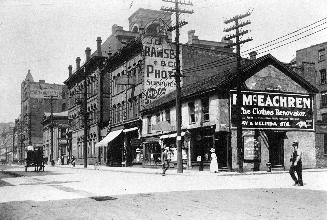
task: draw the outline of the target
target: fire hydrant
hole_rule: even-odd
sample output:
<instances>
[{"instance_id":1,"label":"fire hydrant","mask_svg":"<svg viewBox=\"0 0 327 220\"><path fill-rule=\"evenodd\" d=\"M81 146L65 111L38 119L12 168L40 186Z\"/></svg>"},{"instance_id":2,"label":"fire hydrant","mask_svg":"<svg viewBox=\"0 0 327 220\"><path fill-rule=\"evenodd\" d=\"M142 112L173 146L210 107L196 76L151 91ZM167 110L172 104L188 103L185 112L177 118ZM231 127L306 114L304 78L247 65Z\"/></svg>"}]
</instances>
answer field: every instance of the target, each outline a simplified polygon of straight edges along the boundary
<instances>
[{"instance_id":1,"label":"fire hydrant","mask_svg":"<svg viewBox=\"0 0 327 220\"><path fill-rule=\"evenodd\" d=\"M272 167L270 162L267 162L266 164L267 168L267 172L271 172Z\"/></svg>"}]
</instances>

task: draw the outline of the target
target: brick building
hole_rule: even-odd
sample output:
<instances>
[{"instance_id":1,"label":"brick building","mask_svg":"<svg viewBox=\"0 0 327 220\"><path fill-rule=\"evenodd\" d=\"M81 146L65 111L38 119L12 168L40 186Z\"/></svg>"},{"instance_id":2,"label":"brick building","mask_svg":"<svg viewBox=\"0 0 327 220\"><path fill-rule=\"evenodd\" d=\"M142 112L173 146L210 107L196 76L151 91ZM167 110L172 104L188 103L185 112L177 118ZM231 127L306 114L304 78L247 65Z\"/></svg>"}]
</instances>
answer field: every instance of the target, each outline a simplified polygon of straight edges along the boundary
<instances>
[{"instance_id":1,"label":"brick building","mask_svg":"<svg viewBox=\"0 0 327 220\"><path fill-rule=\"evenodd\" d=\"M130 31L138 33L138 37L129 43L118 52L112 55L107 61L104 69L104 73L110 79L109 124L108 128L109 134L99 143L96 146L103 149L104 154L101 156L107 164L113 166L130 165L140 163L140 145L142 125L142 121L140 117L140 111L151 102L174 91L175 89L175 79L173 78L175 65L175 47L171 40L171 33L165 30L165 24L171 24L171 14L159 11L144 9L139 9L129 17L129 23ZM194 31L190 31L188 43L181 46L181 52L180 56L181 64L181 69L190 69L182 80L182 86L193 83L213 73L208 71L202 71L200 75L199 73L191 70L194 66L221 58L227 58L235 61L232 49L225 48L228 42L219 42L199 40L197 36L194 35Z\"/></svg>"},{"instance_id":2,"label":"brick building","mask_svg":"<svg viewBox=\"0 0 327 220\"><path fill-rule=\"evenodd\" d=\"M316 100L317 109L316 114L317 114L316 129L316 139L317 161L317 167L327 167L327 80L326 76L327 62L326 56L327 46L327 42L318 44L305 48L296 51L296 56L295 61L293 65L297 72L319 90Z\"/></svg>"},{"instance_id":3,"label":"brick building","mask_svg":"<svg viewBox=\"0 0 327 220\"><path fill-rule=\"evenodd\" d=\"M303 151L303 168L316 168L317 161L315 145L314 110L314 97L317 89L289 68L270 55L266 55L255 60L246 60L242 65L242 79L243 83L242 94L243 98L242 111L243 137L243 166L245 170L266 170L266 162L270 162L275 169L286 169L290 167L289 158L292 150L291 145L294 140L300 142L299 146ZM210 149L214 148L217 153L219 169L238 170L235 121L236 99L237 72L234 68L222 70L215 68L210 68L214 75L196 83L183 86L181 91L182 113L182 148L184 165L190 168L199 166L201 161L205 166L210 164ZM176 126L175 91L149 104L142 112L143 124L142 128L143 148L143 164L150 165L161 165L161 147L166 146L170 147L172 161L176 163L177 158L176 139ZM163 126L171 129L161 129Z\"/></svg>"},{"instance_id":4,"label":"brick building","mask_svg":"<svg viewBox=\"0 0 327 220\"><path fill-rule=\"evenodd\" d=\"M46 83L44 80L40 80L37 82L35 82L29 69L25 79L21 85L21 115L19 121L19 123L22 128L21 136L24 137L23 142L24 147L29 145L38 146L43 146L43 127L41 123L43 119L44 112L50 112L52 107L52 112L58 112L65 111L67 107L65 96L65 86L63 85Z\"/></svg>"}]
</instances>

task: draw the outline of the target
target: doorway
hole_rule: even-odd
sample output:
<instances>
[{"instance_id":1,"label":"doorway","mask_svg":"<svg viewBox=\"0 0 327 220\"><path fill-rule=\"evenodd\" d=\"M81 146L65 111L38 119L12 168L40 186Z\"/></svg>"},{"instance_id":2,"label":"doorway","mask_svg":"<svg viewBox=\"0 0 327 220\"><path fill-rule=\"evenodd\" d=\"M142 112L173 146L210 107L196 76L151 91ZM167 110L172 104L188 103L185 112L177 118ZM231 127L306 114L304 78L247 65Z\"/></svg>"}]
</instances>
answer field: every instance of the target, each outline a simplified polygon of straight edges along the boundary
<instances>
[{"instance_id":1,"label":"doorway","mask_svg":"<svg viewBox=\"0 0 327 220\"><path fill-rule=\"evenodd\" d=\"M228 132L217 132L219 133L215 133L215 147L216 153L218 160L218 167L221 169L228 169L229 165L228 164L229 153L228 148Z\"/></svg>"},{"instance_id":2,"label":"doorway","mask_svg":"<svg viewBox=\"0 0 327 220\"><path fill-rule=\"evenodd\" d=\"M271 166L277 168L280 167L284 167L284 140L286 136L286 134L285 132L273 131L267 131L265 132L268 138L269 150L269 162L273 165Z\"/></svg>"}]
</instances>

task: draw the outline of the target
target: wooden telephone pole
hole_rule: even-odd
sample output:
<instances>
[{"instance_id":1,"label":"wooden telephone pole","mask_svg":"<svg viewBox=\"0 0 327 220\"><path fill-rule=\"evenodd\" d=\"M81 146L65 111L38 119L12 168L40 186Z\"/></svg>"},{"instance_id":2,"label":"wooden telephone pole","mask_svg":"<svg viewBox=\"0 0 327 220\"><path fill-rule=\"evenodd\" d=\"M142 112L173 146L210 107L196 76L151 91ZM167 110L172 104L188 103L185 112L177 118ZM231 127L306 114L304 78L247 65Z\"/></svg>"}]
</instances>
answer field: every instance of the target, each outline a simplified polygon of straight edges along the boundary
<instances>
[{"instance_id":1,"label":"wooden telephone pole","mask_svg":"<svg viewBox=\"0 0 327 220\"><path fill-rule=\"evenodd\" d=\"M169 30L176 30L175 40L176 48L176 72L174 76L175 77L176 87L176 125L177 135L176 139L177 151L177 172L179 173L183 173L182 149L182 144L181 139L182 141L181 132L181 124L182 120L181 115L181 88L180 83L181 81L180 76L181 78L180 67L180 61L179 57L180 53L179 48L179 34L180 36L179 28L184 25L186 24L186 22L180 23L179 20L179 14L184 13L192 14L194 10L190 11L182 9L179 8L179 5L188 5L192 6L193 4L190 2L181 2L177 0L161 0L165 2L175 3L175 8L170 8L162 7L161 10L168 12L173 12L175 13L176 23L175 27L173 27Z\"/></svg>"},{"instance_id":2,"label":"wooden telephone pole","mask_svg":"<svg viewBox=\"0 0 327 220\"><path fill-rule=\"evenodd\" d=\"M234 22L234 26L224 29L224 32L229 32L233 30L235 30L235 34L226 36L224 40L230 40L234 38L235 38L235 43L230 44L230 47L235 46L236 46L237 62L237 76L238 74L237 81L237 103L236 101L237 107L237 120L236 124L237 128L237 157L239 172L243 172L243 150L242 127L242 114L241 109L243 101L243 99L241 91L243 82L242 83L241 66L240 45L250 41L253 39L249 38L244 40L240 40L240 36L242 36L248 33L250 31L246 30L240 30L240 28L245 26L251 23L249 20L244 22L240 22L240 20L251 15L251 12L247 12L247 13L240 15L235 16L232 18L225 20L224 23L227 24L233 22Z\"/></svg>"}]
</instances>

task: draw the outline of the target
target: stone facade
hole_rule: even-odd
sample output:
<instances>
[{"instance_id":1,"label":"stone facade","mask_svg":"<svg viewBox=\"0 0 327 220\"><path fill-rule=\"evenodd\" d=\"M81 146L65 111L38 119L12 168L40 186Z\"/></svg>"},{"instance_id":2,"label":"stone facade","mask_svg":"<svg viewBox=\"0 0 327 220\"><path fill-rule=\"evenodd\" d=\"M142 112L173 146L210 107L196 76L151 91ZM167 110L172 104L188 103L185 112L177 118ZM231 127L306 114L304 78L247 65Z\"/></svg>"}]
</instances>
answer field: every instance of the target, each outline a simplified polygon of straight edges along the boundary
<instances>
[{"instance_id":1,"label":"stone facade","mask_svg":"<svg viewBox=\"0 0 327 220\"><path fill-rule=\"evenodd\" d=\"M29 70L27 74L26 79L22 82L21 87L21 121L24 128L25 135L24 133L25 138L24 142L25 146L30 145L38 146L42 146L42 119L44 112L50 112L52 107L53 112L60 112L67 109L67 105L66 100L62 98L65 97L64 89L64 85L46 83L44 80L39 80L39 82L35 82Z\"/></svg>"},{"instance_id":2,"label":"stone facade","mask_svg":"<svg viewBox=\"0 0 327 220\"><path fill-rule=\"evenodd\" d=\"M226 85L222 89L219 78L216 85L209 83L216 78L212 77L194 84L202 88L195 91L191 85L182 88L182 130L182 139L185 164L190 168L194 166L201 166L198 157L202 158L201 162L205 165L209 165L210 159L210 149L215 148L218 159L219 169L238 170L237 149L237 134L236 127L231 125L230 89L235 89L230 78L231 84L225 80ZM285 129L281 128L243 129L243 138L252 137L257 141L257 157L254 159L246 159L244 152L243 168L246 170L267 170L266 163L271 162L274 169L288 169L290 165L291 145L292 141L298 141L300 149L303 151L303 168L312 168L317 167L317 150L315 146L315 129L302 129L293 127ZM309 96L316 91L314 87L306 82L294 72L290 70L282 64L274 59L271 55L268 55L250 65L243 74L245 78L243 90L271 93L272 94L296 94ZM144 154L157 150L160 155L162 146L170 146L173 155L177 153L175 145L176 137L176 120L175 109L172 96L163 102L159 100L143 111L142 115L143 123L142 136L145 140L144 149ZM170 123L171 130L158 129L164 123ZM310 104L310 107L313 113L315 106ZM314 117L312 113L310 121L313 123ZM217 75L222 74L221 79L225 75L218 71ZM159 144L159 148L154 147L155 143ZM150 158L146 154L143 158ZM167 119L167 114L169 117L169 122Z\"/></svg>"}]
</instances>

